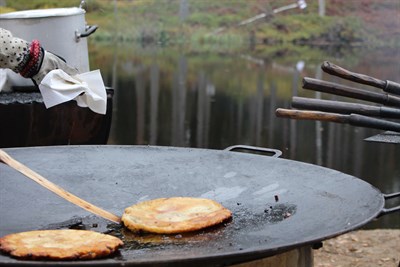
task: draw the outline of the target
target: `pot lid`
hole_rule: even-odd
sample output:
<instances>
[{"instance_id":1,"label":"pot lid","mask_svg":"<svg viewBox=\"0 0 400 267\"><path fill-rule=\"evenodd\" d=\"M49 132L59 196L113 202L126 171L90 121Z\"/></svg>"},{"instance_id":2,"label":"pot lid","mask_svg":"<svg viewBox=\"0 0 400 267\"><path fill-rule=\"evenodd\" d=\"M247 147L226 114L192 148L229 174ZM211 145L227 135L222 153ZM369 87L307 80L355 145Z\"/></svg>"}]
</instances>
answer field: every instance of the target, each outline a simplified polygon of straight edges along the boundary
<instances>
[{"instance_id":1,"label":"pot lid","mask_svg":"<svg viewBox=\"0 0 400 267\"><path fill-rule=\"evenodd\" d=\"M48 17L69 16L83 14L85 13L85 10L81 8L76 7L72 7L70 8L61 8L43 9L29 10L19 11L2 14L0 15L0 19L20 19L41 18Z\"/></svg>"}]
</instances>

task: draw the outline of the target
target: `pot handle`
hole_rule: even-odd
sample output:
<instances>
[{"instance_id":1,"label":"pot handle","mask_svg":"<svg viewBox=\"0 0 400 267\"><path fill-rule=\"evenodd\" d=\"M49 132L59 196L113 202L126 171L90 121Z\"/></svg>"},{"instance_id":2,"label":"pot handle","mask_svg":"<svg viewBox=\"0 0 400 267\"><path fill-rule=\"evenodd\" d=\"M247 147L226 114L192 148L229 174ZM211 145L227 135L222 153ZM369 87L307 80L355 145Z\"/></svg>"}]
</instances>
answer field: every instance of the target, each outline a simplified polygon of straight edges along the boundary
<instances>
[{"instance_id":1,"label":"pot handle","mask_svg":"<svg viewBox=\"0 0 400 267\"><path fill-rule=\"evenodd\" d=\"M79 42L81 38L87 37L92 34L97 30L98 26L96 25L87 25L84 32L82 32L82 33L77 30L75 32L75 41L78 42Z\"/></svg>"},{"instance_id":2,"label":"pot handle","mask_svg":"<svg viewBox=\"0 0 400 267\"><path fill-rule=\"evenodd\" d=\"M266 153L269 155L272 153L272 155L270 156L277 158L281 156L282 154L282 152L280 150L268 148L259 147L244 145L236 145L225 148L224 150L231 151L232 151L236 149L246 150L250 150L252 151Z\"/></svg>"},{"instance_id":3,"label":"pot handle","mask_svg":"<svg viewBox=\"0 0 400 267\"><path fill-rule=\"evenodd\" d=\"M387 208L383 208L377 217L378 218L384 215L396 212L396 211L400 211L400 206L396 206L398 207ZM396 192L398 193L386 194L383 195L385 200L397 197L400 197L400 192Z\"/></svg>"}]
</instances>

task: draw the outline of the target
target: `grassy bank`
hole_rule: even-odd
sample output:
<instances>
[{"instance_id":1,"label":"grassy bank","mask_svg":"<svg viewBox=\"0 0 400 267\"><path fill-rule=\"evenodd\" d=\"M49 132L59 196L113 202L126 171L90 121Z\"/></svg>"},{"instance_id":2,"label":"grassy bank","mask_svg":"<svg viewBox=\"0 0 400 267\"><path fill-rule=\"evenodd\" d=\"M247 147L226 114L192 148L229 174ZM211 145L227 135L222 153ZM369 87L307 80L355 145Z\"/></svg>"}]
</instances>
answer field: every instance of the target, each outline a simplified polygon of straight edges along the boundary
<instances>
[{"instance_id":1,"label":"grassy bank","mask_svg":"<svg viewBox=\"0 0 400 267\"><path fill-rule=\"evenodd\" d=\"M134 42L144 45L151 44L164 45L189 44L200 47L204 45L214 47L219 45L228 46L233 49L254 44L262 44L287 46L300 44L311 45L380 46L396 47L400 45L400 35L390 34L391 38L384 40L380 36L385 29L375 30L366 22L371 21L365 14L375 16L365 10L365 3L369 2L369 7L372 11L389 12L399 8L396 0L387 0L382 4L372 4L380 2L371 0L353 1L338 0L326 1L326 9L325 16L320 16L318 10L318 1L309 1L306 9L293 8L273 15L273 10L295 3L295 1L283 0L268 1L264 0L221 0L217 1L207 0L120 0L116 1L98 0L87 0L84 6L87 11L86 18L89 24L97 24L101 29L94 37L97 42L108 42L112 40L119 40L123 42ZM6 0L6 7L1 9L3 13L14 10L77 6L80 1L72 0ZM261 13L267 13L267 17L239 26L240 23Z\"/></svg>"}]
</instances>

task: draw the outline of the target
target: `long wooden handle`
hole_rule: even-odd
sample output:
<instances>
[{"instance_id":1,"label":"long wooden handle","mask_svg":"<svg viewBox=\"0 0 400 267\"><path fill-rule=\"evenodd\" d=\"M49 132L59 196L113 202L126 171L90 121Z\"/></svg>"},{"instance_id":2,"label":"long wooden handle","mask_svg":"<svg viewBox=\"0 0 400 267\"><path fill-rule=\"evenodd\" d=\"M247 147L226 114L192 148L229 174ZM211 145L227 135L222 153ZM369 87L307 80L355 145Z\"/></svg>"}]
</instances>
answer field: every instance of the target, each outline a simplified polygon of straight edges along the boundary
<instances>
[{"instance_id":1,"label":"long wooden handle","mask_svg":"<svg viewBox=\"0 0 400 267\"><path fill-rule=\"evenodd\" d=\"M94 205L70 193L53 183L48 180L21 163L14 159L8 154L4 150L0 149L0 160L12 168L23 174L34 181L61 197L70 202L90 212L116 223L121 223L121 219L117 216Z\"/></svg>"},{"instance_id":2,"label":"long wooden handle","mask_svg":"<svg viewBox=\"0 0 400 267\"><path fill-rule=\"evenodd\" d=\"M356 126L385 130L400 132L400 123L374 118L357 114L353 114L347 115L325 112L316 111L296 110L292 110L288 109L278 108L276 111L276 115L279 117L285 117L293 119L308 120L312 120L327 121L341 123L347 123Z\"/></svg>"},{"instance_id":3,"label":"long wooden handle","mask_svg":"<svg viewBox=\"0 0 400 267\"><path fill-rule=\"evenodd\" d=\"M344 115L340 114L323 112L317 111L293 110L289 109L278 108L276 111L276 116L280 117L284 117L294 119L307 120L311 120L328 121L333 122L344 123L348 122L349 116L350 115Z\"/></svg>"},{"instance_id":4,"label":"long wooden handle","mask_svg":"<svg viewBox=\"0 0 400 267\"><path fill-rule=\"evenodd\" d=\"M342 114L349 114L353 113L368 116L378 117L393 118L400 119L400 109L381 106L368 105L357 103L353 103L338 101L319 99L313 99L296 96L292 98L292 107L300 109L314 110L337 113Z\"/></svg>"},{"instance_id":5,"label":"long wooden handle","mask_svg":"<svg viewBox=\"0 0 400 267\"><path fill-rule=\"evenodd\" d=\"M400 97L399 97L385 93L379 93L360 89L325 81L307 77L303 77L303 88L306 89L318 91L348 97L367 101L391 106L400 107Z\"/></svg>"},{"instance_id":6,"label":"long wooden handle","mask_svg":"<svg viewBox=\"0 0 400 267\"><path fill-rule=\"evenodd\" d=\"M386 81L382 80L366 75L352 72L334 64L326 61L320 66L322 70L327 73L341 78L359 83L376 87L382 89L387 92L395 94L400 95L400 84L395 82L386 80Z\"/></svg>"},{"instance_id":7,"label":"long wooden handle","mask_svg":"<svg viewBox=\"0 0 400 267\"><path fill-rule=\"evenodd\" d=\"M325 72L332 75L348 80L356 82L363 84L370 85L379 88L384 89L386 85L386 81L385 81L371 77L366 75L353 72L352 72L334 64L327 61L326 61L321 65L321 69Z\"/></svg>"}]
</instances>

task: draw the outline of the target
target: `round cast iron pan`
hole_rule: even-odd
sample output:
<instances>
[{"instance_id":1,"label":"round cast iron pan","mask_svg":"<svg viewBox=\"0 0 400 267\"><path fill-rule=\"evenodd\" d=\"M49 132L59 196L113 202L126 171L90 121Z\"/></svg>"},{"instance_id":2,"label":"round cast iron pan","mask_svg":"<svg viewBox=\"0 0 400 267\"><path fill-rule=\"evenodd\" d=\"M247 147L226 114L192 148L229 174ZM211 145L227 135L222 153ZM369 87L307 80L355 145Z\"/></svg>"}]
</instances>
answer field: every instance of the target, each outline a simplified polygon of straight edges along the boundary
<instances>
[{"instance_id":1,"label":"round cast iron pan","mask_svg":"<svg viewBox=\"0 0 400 267\"><path fill-rule=\"evenodd\" d=\"M43 261L19 261L0 253L0 265L22 264L32 266L58 265L63 266L151 266L216 266L242 262L274 255L296 247L312 244L357 228L378 216L384 206L384 195L371 185L359 179L334 170L300 162L259 155L220 150L141 146L55 146L5 149L10 155L48 179L74 194L117 215L122 215L124 209L140 201L163 197L181 196L200 197L214 199L233 211L233 219L219 226L204 230L194 234L157 237L144 244L136 241L129 232L107 222L60 198L4 164L0 164L0 236L23 231L52 228L78 220L82 223L90 217L90 230L118 229L113 232L124 239L126 245L112 258L90 261L49 262Z\"/></svg>"}]
</instances>

